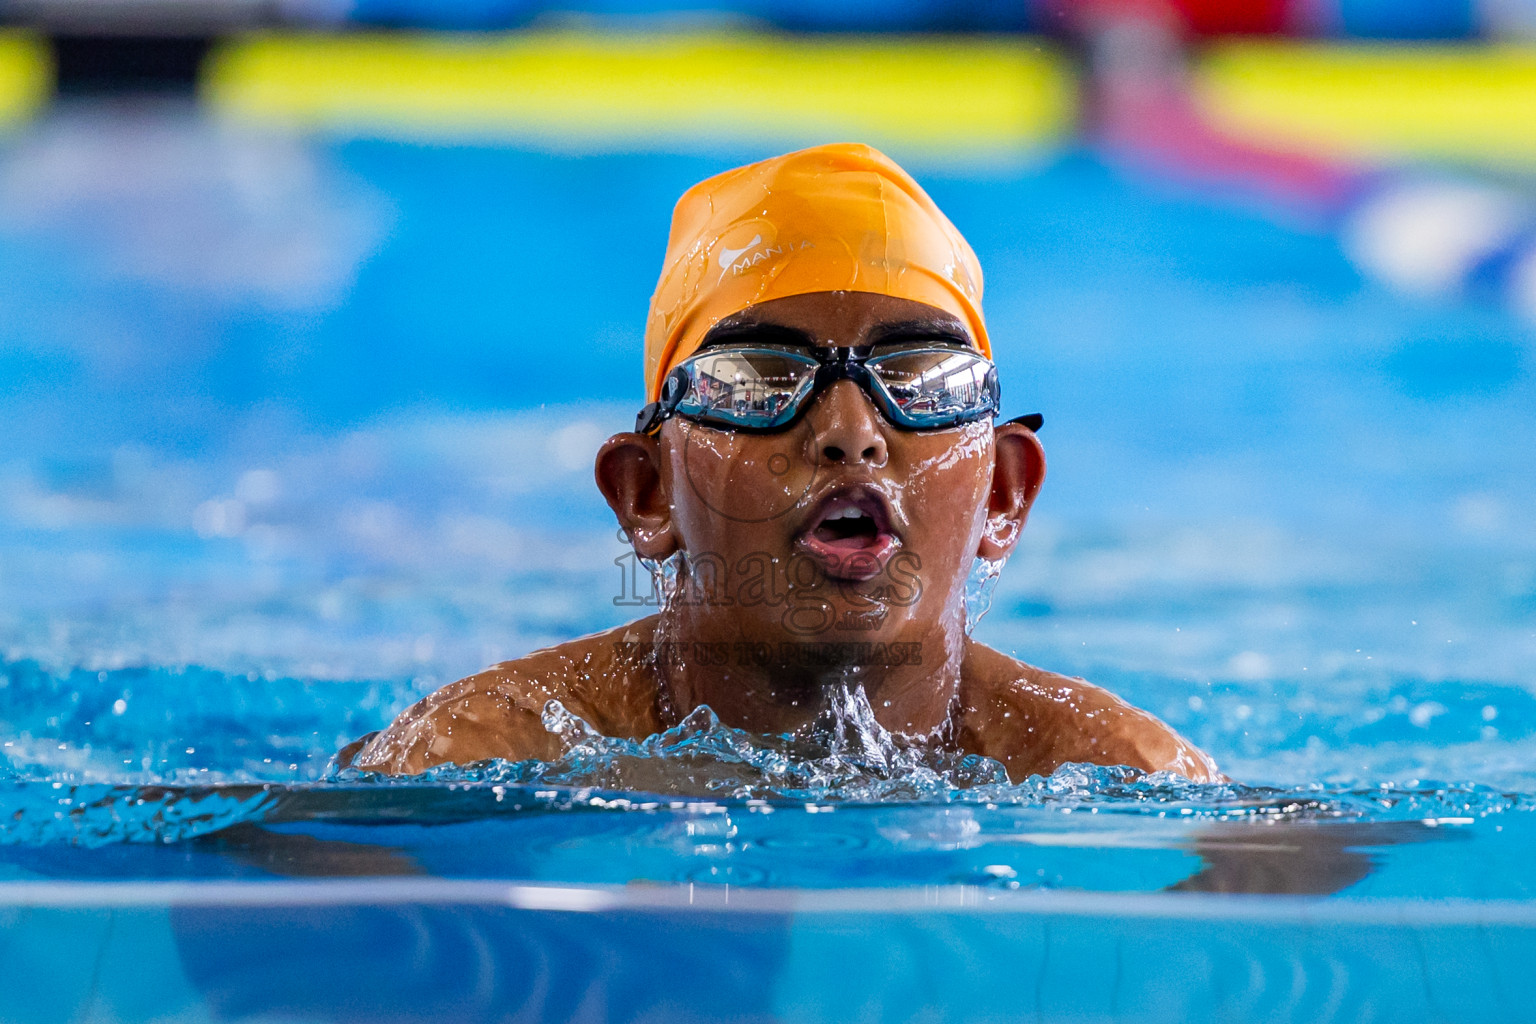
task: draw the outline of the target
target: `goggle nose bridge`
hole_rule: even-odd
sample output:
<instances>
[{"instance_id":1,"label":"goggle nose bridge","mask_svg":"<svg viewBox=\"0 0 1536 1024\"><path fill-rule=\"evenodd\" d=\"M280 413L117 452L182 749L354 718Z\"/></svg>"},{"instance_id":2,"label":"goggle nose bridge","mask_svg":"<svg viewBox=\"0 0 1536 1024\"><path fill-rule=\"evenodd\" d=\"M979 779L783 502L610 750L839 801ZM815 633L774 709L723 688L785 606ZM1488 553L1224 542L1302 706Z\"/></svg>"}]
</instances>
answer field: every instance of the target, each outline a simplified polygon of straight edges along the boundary
<instances>
[{"instance_id":1,"label":"goggle nose bridge","mask_svg":"<svg viewBox=\"0 0 1536 1024\"><path fill-rule=\"evenodd\" d=\"M823 392L833 383L839 380L850 380L860 387L873 402L872 376L865 363L874 351L872 345L848 348L816 348L811 350L814 358L819 361L807 401Z\"/></svg>"}]
</instances>

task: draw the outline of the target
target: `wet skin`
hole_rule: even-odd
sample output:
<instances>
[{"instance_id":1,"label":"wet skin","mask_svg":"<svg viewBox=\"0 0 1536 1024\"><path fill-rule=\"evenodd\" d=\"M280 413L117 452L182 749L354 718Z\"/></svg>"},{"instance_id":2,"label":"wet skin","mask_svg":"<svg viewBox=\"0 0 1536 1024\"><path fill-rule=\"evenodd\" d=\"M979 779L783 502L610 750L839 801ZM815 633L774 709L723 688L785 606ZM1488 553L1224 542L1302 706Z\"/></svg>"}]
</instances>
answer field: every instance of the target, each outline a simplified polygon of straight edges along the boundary
<instances>
[{"instance_id":1,"label":"wet skin","mask_svg":"<svg viewBox=\"0 0 1536 1024\"><path fill-rule=\"evenodd\" d=\"M637 739L661 731L705 703L728 725L765 733L788 732L809 722L838 687L862 687L883 727L1001 760L1015 781L1071 761L1175 771L1199 781L1220 777L1211 761L1155 717L1090 684L1030 666L969 639L964 632L963 589L974 558L1003 559L1014 549L1045 475L1044 453L1033 431L987 420L942 430L910 431L889 424L857 384L841 379L813 398L792 427L769 435L723 430L672 417L655 436L621 433L605 442L596 457L596 481L640 556L678 563L677 593L657 616L530 654L446 686L409 709L357 753L359 768L410 774L442 762L557 757L562 743L540 723L544 703L555 698L604 734ZM827 292L779 299L748 308L714 326L705 345L908 346L914 343L971 346L957 319L922 303L869 293Z\"/></svg>"}]
</instances>

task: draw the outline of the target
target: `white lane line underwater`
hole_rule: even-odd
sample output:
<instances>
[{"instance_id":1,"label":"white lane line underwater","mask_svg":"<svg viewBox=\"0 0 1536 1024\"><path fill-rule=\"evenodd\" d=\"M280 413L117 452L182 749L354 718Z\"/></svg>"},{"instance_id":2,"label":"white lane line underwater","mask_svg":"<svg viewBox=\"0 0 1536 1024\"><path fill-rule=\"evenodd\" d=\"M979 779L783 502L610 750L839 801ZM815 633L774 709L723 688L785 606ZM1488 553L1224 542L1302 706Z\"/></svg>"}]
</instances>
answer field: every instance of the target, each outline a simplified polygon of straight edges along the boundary
<instances>
[{"instance_id":1,"label":"white lane line underwater","mask_svg":"<svg viewBox=\"0 0 1536 1024\"><path fill-rule=\"evenodd\" d=\"M1012 914L1321 925L1325 924L1410 927L1485 926L1536 927L1536 903L1514 900L1387 898L1334 899L1305 896L1251 896L1237 901L1223 894L1011 892L962 885L808 891L735 888L728 886L571 886L510 884L478 880L371 879L367 880L241 882L0 882L0 907L79 908L405 905L410 904L507 906L524 910L598 913L619 910L672 909L750 913L839 914L903 914L939 911L989 911Z\"/></svg>"}]
</instances>

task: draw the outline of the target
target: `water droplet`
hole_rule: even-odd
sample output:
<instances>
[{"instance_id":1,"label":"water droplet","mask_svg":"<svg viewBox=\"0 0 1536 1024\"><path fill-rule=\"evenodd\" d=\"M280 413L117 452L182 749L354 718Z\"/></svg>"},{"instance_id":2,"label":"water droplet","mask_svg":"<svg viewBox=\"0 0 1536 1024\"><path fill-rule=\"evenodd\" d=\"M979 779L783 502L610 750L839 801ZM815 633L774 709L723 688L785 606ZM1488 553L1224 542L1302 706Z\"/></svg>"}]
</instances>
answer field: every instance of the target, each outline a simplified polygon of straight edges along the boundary
<instances>
[{"instance_id":1,"label":"water droplet","mask_svg":"<svg viewBox=\"0 0 1536 1024\"><path fill-rule=\"evenodd\" d=\"M976 558L973 564L964 589L965 631L968 636L990 608L993 592L1005 561Z\"/></svg>"}]
</instances>

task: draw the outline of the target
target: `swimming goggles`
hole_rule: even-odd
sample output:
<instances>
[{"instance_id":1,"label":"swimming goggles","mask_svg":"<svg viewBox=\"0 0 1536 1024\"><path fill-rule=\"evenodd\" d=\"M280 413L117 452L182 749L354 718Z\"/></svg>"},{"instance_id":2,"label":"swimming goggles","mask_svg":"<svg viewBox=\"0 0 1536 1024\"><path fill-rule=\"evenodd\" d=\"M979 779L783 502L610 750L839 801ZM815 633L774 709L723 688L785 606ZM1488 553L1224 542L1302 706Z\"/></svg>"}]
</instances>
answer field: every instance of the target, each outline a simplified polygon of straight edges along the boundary
<instances>
[{"instance_id":1,"label":"swimming goggles","mask_svg":"<svg viewBox=\"0 0 1536 1024\"><path fill-rule=\"evenodd\" d=\"M874 354L873 346L805 349L764 345L706 349L673 367L663 385L661 400L646 405L637 416L636 432L647 434L655 431L674 414L698 423L738 431L768 433L786 429L804 412L812 398L839 380L851 380L860 387L891 424L910 430L943 429L998 415L1000 393L995 364L973 350L936 345L897 349ZM1043 417L1033 414L1012 420L1038 430Z\"/></svg>"}]
</instances>

